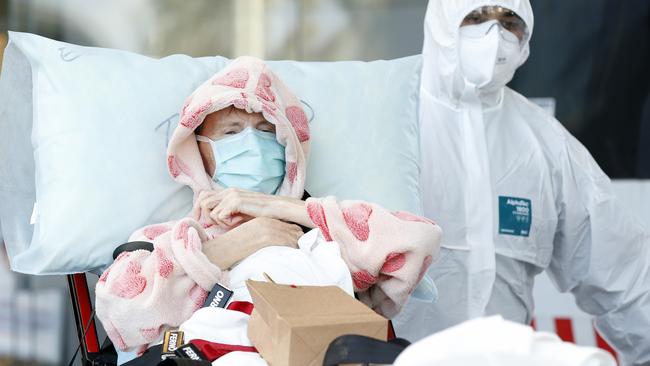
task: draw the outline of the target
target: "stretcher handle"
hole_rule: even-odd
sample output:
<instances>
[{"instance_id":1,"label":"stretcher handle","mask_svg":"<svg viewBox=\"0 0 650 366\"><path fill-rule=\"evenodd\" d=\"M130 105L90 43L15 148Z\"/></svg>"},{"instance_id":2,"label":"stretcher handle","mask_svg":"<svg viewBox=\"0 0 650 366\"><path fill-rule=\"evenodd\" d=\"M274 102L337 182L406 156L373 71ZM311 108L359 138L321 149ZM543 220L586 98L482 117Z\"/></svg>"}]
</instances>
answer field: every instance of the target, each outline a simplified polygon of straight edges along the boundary
<instances>
[{"instance_id":1,"label":"stretcher handle","mask_svg":"<svg viewBox=\"0 0 650 366\"><path fill-rule=\"evenodd\" d=\"M398 355L411 343L406 340L397 338L387 342L364 336L358 335L343 335L331 342L325 354L323 366L336 366L344 364L393 364Z\"/></svg>"},{"instance_id":2,"label":"stretcher handle","mask_svg":"<svg viewBox=\"0 0 650 366\"><path fill-rule=\"evenodd\" d=\"M126 252L131 252L137 250L145 250L151 252L154 250L153 243L144 241L135 241L131 242L128 242L120 245L114 250L113 255L113 260L115 260L121 253Z\"/></svg>"}]
</instances>

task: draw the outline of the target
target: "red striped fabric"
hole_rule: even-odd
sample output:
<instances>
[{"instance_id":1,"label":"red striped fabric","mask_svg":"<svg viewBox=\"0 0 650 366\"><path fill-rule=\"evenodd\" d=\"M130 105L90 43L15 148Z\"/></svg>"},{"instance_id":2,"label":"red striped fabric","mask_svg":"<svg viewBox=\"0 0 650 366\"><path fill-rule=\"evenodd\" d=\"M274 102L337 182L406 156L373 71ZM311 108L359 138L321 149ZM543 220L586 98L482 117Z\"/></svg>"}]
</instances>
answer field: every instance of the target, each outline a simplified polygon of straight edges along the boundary
<instances>
[{"instance_id":1,"label":"red striped fabric","mask_svg":"<svg viewBox=\"0 0 650 366\"><path fill-rule=\"evenodd\" d=\"M563 317L553 318L554 328L555 326L555 332L562 340L567 342L576 343L576 338L574 332L574 325L571 318ZM595 346L608 352L614 356L614 358L618 359L616 351L601 336L595 328L592 328L595 342ZM530 325L533 329L538 330L538 322L534 317ZM583 346L593 346L594 344L586 344ZM543 332L545 329L541 329Z\"/></svg>"},{"instance_id":2,"label":"red striped fabric","mask_svg":"<svg viewBox=\"0 0 650 366\"><path fill-rule=\"evenodd\" d=\"M570 318L555 318L554 321L555 325L556 333L563 341L568 342L575 343L575 336L574 338L572 323Z\"/></svg>"},{"instance_id":3,"label":"red striped fabric","mask_svg":"<svg viewBox=\"0 0 650 366\"><path fill-rule=\"evenodd\" d=\"M229 304L228 303L227 309L230 310L238 311L249 315L252 313L254 306L252 303L245 301L234 301Z\"/></svg>"},{"instance_id":4,"label":"red striped fabric","mask_svg":"<svg viewBox=\"0 0 650 366\"><path fill-rule=\"evenodd\" d=\"M257 352L256 348L251 346L246 346L226 344L211 342L205 340L199 339L194 339L189 342L195 345L207 359L211 362L231 352L239 351L240 352Z\"/></svg>"},{"instance_id":5,"label":"red striped fabric","mask_svg":"<svg viewBox=\"0 0 650 366\"><path fill-rule=\"evenodd\" d=\"M614 356L616 359L617 357L616 351L600 336L596 329L594 329L594 333L596 338L596 343L597 347L602 349L608 352Z\"/></svg>"}]
</instances>

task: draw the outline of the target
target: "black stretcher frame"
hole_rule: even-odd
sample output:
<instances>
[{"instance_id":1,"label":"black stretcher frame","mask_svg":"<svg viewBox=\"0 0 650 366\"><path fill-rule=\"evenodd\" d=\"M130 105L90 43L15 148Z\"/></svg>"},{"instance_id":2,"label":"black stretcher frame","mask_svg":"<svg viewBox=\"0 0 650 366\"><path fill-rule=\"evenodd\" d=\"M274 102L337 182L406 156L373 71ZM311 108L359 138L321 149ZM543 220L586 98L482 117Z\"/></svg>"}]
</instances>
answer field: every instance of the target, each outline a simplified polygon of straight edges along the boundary
<instances>
[{"instance_id":1,"label":"black stretcher frame","mask_svg":"<svg viewBox=\"0 0 650 366\"><path fill-rule=\"evenodd\" d=\"M85 273L67 275L68 286L69 288L79 343L79 350L82 366L116 366L116 354L113 346L105 347L101 347L97 332L96 324L94 316L94 309Z\"/></svg>"}]
</instances>

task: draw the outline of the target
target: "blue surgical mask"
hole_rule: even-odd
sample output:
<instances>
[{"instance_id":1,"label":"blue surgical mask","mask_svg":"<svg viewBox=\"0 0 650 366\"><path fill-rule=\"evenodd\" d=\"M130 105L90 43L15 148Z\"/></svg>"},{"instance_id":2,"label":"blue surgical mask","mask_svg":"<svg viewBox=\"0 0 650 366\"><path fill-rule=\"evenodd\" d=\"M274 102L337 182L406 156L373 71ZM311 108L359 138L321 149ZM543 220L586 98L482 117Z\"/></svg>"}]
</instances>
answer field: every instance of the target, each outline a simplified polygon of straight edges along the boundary
<instances>
[{"instance_id":1,"label":"blue surgical mask","mask_svg":"<svg viewBox=\"0 0 650 366\"><path fill-rule=\"evenodd\" d=\"M269 194L274 194L282 183L285 173L285 148L277 142L275 134L261 131L250 127L237 134L213 141L204 136L197 136L197 140L211 143L217 170L212 178L219 185L229 188L237 188Z\"/></svg>"}]
</instances>

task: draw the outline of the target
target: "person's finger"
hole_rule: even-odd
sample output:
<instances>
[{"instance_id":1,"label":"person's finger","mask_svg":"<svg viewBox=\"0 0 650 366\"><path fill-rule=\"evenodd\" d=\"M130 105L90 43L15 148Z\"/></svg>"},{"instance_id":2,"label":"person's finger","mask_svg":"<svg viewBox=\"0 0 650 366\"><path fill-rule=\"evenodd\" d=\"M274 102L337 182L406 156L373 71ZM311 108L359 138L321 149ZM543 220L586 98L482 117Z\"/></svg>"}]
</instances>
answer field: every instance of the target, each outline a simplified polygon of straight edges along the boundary
<instances>
[{"instance_id":1,"label":"person's finger","mask_svg":"<svg viewBox=\"0 0 650 366\"><path fill-rule=\"evenodd\" d=\"M201 214L205 217L211 217L210 213L211 213L212 209L217 206L218 202L216 198L212 197L209 197L203 200L200 205L201 209Z\"/></svg>"},{"instance_id":2,"label":"person's finger","mask_svg":"<svg viewBox=\"0 0 650 366\"><path fill-rule=\"evenodd\" d=\"M298 225L286 223L286 230L291 233L294 234L298 234L296 233L301 232L301 228Z\"/></svg>"},{"instance_id":3,"label":"person's finger","mask_svg":"<svg viewBox=\"0 0 650 366\"><path fill-rule=\"evenodd\" d=\"M239 225L243 222L245 221L245 217L241 215L233 215L223 220L225 223L231 227L234 227Z\"/></svg>"},{"instance_id":4,"label":"person's finger","mask_svg":"<svg viewBox=\"0 0 650 366\"><path fill-rule=\"evenodd\" d=\"M298 247L298 243L299 237L293 234L289 234L289 239L288 237L287 244L291 247L296 248Z\"/></svg>"},{"instance_id":5,"label":"person's finger","mask_svg":"<svg viewBox=\"0 0 650 366\"><path fill-rule=\"evenodd\" d=\"M232 215L240 213L256 217L263 215L257 204L258 203L255 194L259 194L258 193L229 188L227 193L220 196L221 202L226 202L231 211L228 213Z\"/></svg>"},{"instance_id":6,"label":"person's finger","mask_svg":"<svg viewBox=\"0 0 650 366\"><path fill-rule=\"evenodd\" d=\"M215 197L221 200L223 200L231 196L235 196L239 194L239 191L235 188L227 188L223 190L215 193Z\"/></svg>"},{"instance_id":7,"label":"person's finger","mask_svg":"<svg viewBox=\"0 0 650 366\"><path fill-rule=\"evenodd\" d=\"M248 215L240 213L239 215L242 219L242 223L245 223L250 221L255 218L255 217Z\"/></svg>"},{"instance_id":8,"label":"person's finger","mask_svg":"<svg viewBox=\"0 0 650 366\"><path fill-rule=\"evenodd\" d=\"M199 192L199 196L197 200L200 208L201 210L201 215L204 217L209 217L210 209L212 209L216 204L214 197L214 194L211 193L206 191Z\"/></svg>"},{"instance_id":9,"label":"person's finger","mask_svg":"<svg viewBox=\"0 0 650 366\"><path fill-rule=\"evenodd\" d=\"M225 222L233 216L233 215L238 212L231 206L229 202L222 201L213 211L214 212L216 211L217 216L220 221Z\"/></svg>"},{"instance_id":10,"label":"person's finger","mask_svg":"<svg viewBox=\"0 0 650 366\"><path fill-rule=\"evenodd\" d=\"M298 244L298 242L300 239L301 235L297 234L293 234L292 236L292 240L291 242L295 244Z\"/></svg>"},{"instance_id":11,"label":"person's finger","mask_svg":"<svg viewBox=\"0 0 650 366\"><path fill-rule=\"evenodd\" d=\"M199 204L203 208L211 209L215 207L220 201L220 198L215 195L210 195L212 196L207 196L202 199Z\"/></svg>"},{"instance_id":12,"label":"person's finger","mask_svg":"<svg viewBox=\"0 0 650 366\"><path fill-rule=\"evenodd\" d=\"M218 226L225 229L230 229L231 227L226 223L222 221L218 218L218 213L215 213L213 210L209 215L209 216L215 223Z\"/></svg>"},{"instance_id":13,"label":"person's finger","mask_svg":"<svg viewBox=\"0 0 650 366\"><path fill-rule=\"evenodd\" d=\"M207 190L203 190L199 192L197 199L197 201L201 202L205 197L206 195Z\"/></svg>"},{"instance_id":14,"label":"person's finger","mask_svg":"<svg viewBox=\"0 0 650 366\"><path fill-rule=\"evenodd\" d=\"M213 221L210 214L211 211L208 209L201 207L201 217L208 219L212 221Z\"/></svg>"},{"instance_id":15,"label":"person's finger","mask_svg":"<svg viewBox=\"0 0 650 366\"><path fill-rule=\"evenodd\" d=\"M210 217L220 226L228 228L228 223L224 222L224 218L227 218L221 216L222 211L224 210L227 205L227 203L223 201L222 201L214 207L214 208L210 210Z\"/></svg>"},{"instance_id":16,"label":"person's finger","mask_svg":"<svg viewBox=\"0 0 650 366\"><path fill-rule=\"evenodd\" d=\"M297 232L302 231L301 227L299 225L293 224L289 224L289 225L292 230Z\"/></svg>"},{"instance_id":17,"label":"person's finger","mask_svg":"<svg viewBox=\"0 0 650 366\"><path fill-rule=\"evenodd\" d=\"M246 221L250 219L250 216L241 213L237 205L238 199L226 198L218 204L211 212L211 217L220 222L224 225L231 228L240 224L246 220Z\"/></svg>"},{"instance_id":18,"label":"person's finger","mask_svg":"<svg viewBox=\"0 0 650 366\"><path fill-rule=\"evenodd\" d=\"M202 201L210 197L213 197L216 193L215 191L209 190L203 190L199 192L199 195L197 199L198 201Z\"/></svg>"},{"instance_id":19,"label":"person's finger","mask_svg":"<svg viewBox=\"0 0 650 366\"><path fill-rule=\"evenodd\" d=\"M301 235L301 231L299 227L295 225L291 224L285 224L283 230L288 239L293 243L297 242Z\"/></svg>"},{"instance_id":20,"label":"person's finger","mask_svg":"<svg viewBox=\"0 0 650 366\"><path fill-rule=\"evenodd\" d=\"M204 201L201 201L199 204L199 206L201 210L201 215L204 217L208 217L210 216L210 212L211 210L207 208L207 207L204 203Z\"/></svg>"}]
</instances>

